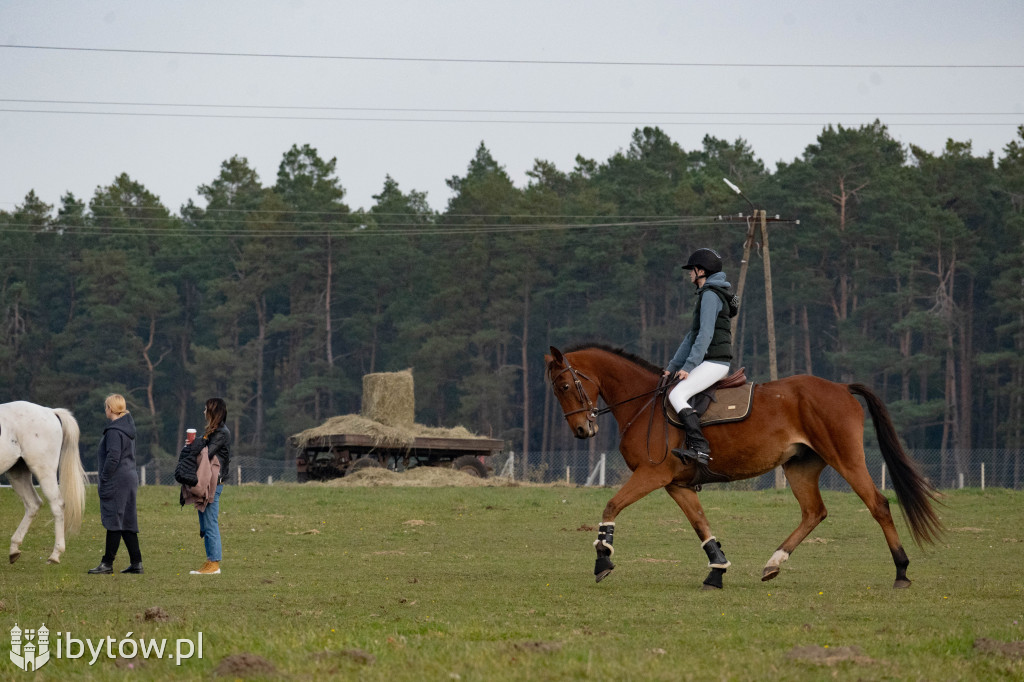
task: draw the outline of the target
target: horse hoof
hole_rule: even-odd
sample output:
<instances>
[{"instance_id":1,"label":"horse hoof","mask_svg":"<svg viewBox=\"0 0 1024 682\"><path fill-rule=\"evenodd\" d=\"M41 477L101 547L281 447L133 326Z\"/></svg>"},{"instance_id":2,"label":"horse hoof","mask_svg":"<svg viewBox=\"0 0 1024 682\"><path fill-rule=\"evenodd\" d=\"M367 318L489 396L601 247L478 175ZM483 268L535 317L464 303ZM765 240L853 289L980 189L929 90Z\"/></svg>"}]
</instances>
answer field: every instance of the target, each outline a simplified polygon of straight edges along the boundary
<instances>
[{"instance_id":1,"label":"horse hoof","mask_svg":"<svg viewBox=\"0 0 1024 682\"><path fill-rule=\"evenodd\" d=\"M607 569L602 571L595 575L595 582L599 583L600 582L609 575L610 575L613 569Z\"/></svg>"},{"instance_id":2,"label":"horse hoof","mask_svg":"<svg viewBox=\"0 0 1024 682\"><path fill-rule=\"evenodd\" d=\"M19 558L21 554L20 550L19 552L14 552L9 555L9 562L12 564L16 562Z\"/></svg>"},{"instance_id":3,"label":"horse hoof","mask_svg":"<svg viewBox=\"0 0 1024 682\"><path fill-rule=\"evenodd\" d=\"M703 591L713 591L722 590L723 588L715 585L704 583L701 589Z\"/></svg>"},{"instance_id":4,"label":"horse hoof","mask_svg":"<svg viewBox=\"0 0 1024 682\"><path fill-rule=\"evenodd\" d=\"M896 579L893 585L893 589L905 589L911 587L911 581L908 579Z\"/></svg>"},{"instance_id":5,"label":"horse hoof","mask_svg":"<svg viewBox=\"0 0 1024 682\"><path fill-rule=\"evenodd\" d=\"M771 580L779 575L780 571L779 567L765 567L760 581L765 582Z\"/></svg>"},{"instance_id":6,"label":"horse hoof","mask_svg":"<svg viewBox=\"0 0 1024 682\"><path fill-rule=\"evenodd\" d=\"M52 558L48 558L47 563L51 565L60 564L60 562L59 558L54 558L50 557Z\"/></svg>"}]
</instances>

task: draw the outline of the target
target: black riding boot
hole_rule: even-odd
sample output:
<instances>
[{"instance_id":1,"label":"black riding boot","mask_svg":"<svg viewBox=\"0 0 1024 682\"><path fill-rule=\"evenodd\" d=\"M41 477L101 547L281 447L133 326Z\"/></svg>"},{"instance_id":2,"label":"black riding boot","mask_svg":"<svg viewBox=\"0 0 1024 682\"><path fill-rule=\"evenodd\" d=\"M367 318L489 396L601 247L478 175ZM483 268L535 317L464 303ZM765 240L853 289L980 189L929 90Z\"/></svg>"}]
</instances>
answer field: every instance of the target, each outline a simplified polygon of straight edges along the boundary
<instances>
[{"instance_id":1,"label":"black riding boot","mask_svg":"<svg viewBox=\"0 0 1024 682\"><path fill-rule=\"evenodd\" d=\"M703 434L700 425L700 418L692 408L685 408L678 413L685 433L685 439L687 447L681 447L671 451L685 463L689 459L706 466L711 461L710 446Z\"/></svg>"}]
</instances>

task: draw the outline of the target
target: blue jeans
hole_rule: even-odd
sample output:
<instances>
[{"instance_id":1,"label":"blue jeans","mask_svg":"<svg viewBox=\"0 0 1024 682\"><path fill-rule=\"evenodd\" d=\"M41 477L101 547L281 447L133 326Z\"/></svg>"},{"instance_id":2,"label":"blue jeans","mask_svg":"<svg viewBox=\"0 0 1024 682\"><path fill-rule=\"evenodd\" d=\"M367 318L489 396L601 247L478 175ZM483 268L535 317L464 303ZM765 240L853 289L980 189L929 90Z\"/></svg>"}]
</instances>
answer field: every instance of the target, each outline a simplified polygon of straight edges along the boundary
<instances>
[{"instance_id":1,"label":"blue jeans","mask_svg":"<svg viewBox=\"0 0 1024 682\"><path fill-rule=\"evenodd\" d=\"M221 561L222 555L221 539L219 527L219 500L224 484L218 484L214 498L203 511L198 511L200 534L204 540L206 554L209 561Z\"/></svg>"}]
</instances>

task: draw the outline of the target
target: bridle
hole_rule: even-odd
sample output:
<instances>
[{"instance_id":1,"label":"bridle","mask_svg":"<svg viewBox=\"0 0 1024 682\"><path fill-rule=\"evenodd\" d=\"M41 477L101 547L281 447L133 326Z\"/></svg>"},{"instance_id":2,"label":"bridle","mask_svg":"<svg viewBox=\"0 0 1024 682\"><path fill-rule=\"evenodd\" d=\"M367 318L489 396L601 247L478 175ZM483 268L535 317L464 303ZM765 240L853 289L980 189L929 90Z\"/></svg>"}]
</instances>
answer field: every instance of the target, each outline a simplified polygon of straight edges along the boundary
<instances>
[{"instance_id":1,"label":"bridle","mask_svg":"<svg viewBox=\"0 0 1024 682\"><path fill-rule=\"evenodd\" d=\"M659 394L666 391L676 384L679 380L667 383L663 380L659 380L658 386L654 389L601 408L597 407L584 389L580 379L584 379L597 386L596 382L572 366L567 357L563 356L564 368L550 380L557 396L556 382L564 373L569 372L576 388L579 401L584 407L566 412L562 411L567 421L573 415L586 411L588 422L595 424L598 416L612 411L614 408L644 397L651 396L622 429L622 434L632 425L638 415L654 402Z\"/></svg>"},{"instance_id":2,"label":"bridle","mask_svg":"<svg viewBox=\"0 0 1024 682\"><path fill-rule=\"evenodd\" d=\"M576 388L579 401L584 407L564 413L564 417L568 420L570 416L583 412L587 412L587 420L592 423L596 422L598 416L610 411L611 407L599 408L597 407L583 388L581 378L585 379L596 386L597 383L570 365L568 358L562 358L565 365L564 369L551 378L552 387L557 396L556 383L561 376L567 372L571 375L573 383Z\"/></svg>"}]
</instances>

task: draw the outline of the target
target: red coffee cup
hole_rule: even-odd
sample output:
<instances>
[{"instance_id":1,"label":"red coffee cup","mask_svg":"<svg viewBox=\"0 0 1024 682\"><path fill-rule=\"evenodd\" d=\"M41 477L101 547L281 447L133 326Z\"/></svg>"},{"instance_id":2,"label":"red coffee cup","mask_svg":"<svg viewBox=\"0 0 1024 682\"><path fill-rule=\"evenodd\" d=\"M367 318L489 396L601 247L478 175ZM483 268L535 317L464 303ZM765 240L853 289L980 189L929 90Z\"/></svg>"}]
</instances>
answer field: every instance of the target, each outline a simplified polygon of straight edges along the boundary
<instances>
[{"instance_id":1,"label":"red coffee cup","mask_svg":"<svg viewBox=\"0 0 1024 682\"><path fill-rule=\"evenodd\" d=\"M186 443L189 444L195 440L197 431L193 428L189 428L186 432Z\"/></svg>"}]
</instances>

